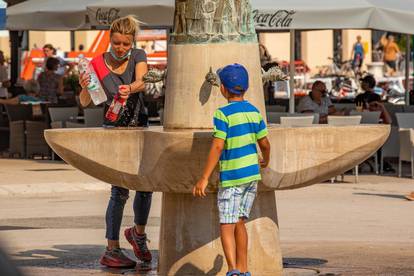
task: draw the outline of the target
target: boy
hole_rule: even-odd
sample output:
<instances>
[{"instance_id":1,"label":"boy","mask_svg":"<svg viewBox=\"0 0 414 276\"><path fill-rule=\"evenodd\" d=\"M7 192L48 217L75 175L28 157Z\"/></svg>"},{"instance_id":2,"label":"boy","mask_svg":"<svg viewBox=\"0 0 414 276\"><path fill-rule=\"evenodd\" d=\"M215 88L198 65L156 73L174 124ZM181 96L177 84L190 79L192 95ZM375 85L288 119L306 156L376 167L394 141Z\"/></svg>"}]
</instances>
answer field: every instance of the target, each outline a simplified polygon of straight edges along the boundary
<instances>
[{"instance_id":1,"label":"boy","mask_svg":"<svg viewBox=\"0 0 414 276\"><path fill-rule=\"evenodd\" d=\"M264 168L268 166L270 155L270 146L267 136L267 128L258 110L243 98L249 86L249 79L247 70L240 64L232 64L217 71L222 83L220 89L223 96L228 100L228 104L216 110L214 117L214 137L206 165L202 176L193 189L193 196L206 197L205 190L208 184L208 180L220 159L220 186L218 194L218 205L220 220L221 241L228 266L227 276L251 276L247 269L247 252L248 238L245 223L249 216L257 190L257 183L261 178L256 143L259 144L263 157L260 161L260 167Z\"/></svg>"}]
</instances>

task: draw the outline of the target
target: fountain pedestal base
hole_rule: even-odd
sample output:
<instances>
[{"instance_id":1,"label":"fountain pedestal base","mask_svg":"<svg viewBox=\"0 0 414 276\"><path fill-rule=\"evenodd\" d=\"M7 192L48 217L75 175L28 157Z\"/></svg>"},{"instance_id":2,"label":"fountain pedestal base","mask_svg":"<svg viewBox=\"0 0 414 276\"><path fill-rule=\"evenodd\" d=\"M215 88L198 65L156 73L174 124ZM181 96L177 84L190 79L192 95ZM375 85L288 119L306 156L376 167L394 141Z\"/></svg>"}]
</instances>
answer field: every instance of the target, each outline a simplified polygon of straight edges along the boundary
<instances>
[{"instance_id":1,"label":"fountain pedestal base","mask_svg":"<svg viewBox=\"0 0 414 276\"><path fill-rule=\"evenodd\" d=\"M221 244L220 235L216 193L210 194L205 199L196 199L190 194L185 194L163 193L160 239L159 270L160 275L198 276L203 275L224 275L227 270L227 266ZM268 192L258 192L250 218L246 224L249 237L248 254L249 261L248 266L253 275L270 276L282 275L283 266L279 240L279 232L277 222L276 201L274 191Z\"/></svg>"}]
</instances>

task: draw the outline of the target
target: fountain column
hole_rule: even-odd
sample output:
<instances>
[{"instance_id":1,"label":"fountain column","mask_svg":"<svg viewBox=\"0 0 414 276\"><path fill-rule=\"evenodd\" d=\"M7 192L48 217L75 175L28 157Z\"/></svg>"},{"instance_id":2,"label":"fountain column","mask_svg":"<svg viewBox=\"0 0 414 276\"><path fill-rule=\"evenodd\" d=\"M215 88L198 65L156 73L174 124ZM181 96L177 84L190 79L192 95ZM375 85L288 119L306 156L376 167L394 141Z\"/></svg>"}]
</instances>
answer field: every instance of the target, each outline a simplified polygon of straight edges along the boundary
<instances>
[{"instance_id":1,"label":"fountain column","mask_svg":"<svg viewBox=\"0 0 414 276\"><path fill-rule=\"evenodd\" d=\"M249 70L250 87L245 97L262 112L265 118L265 110L258 43L253 23L250 4L248 0L234 1L224 0L216 1L189 0L185 1L176 1L176 13L174 25L174 32L170 37L168 53L168 70L164 126L164 130L191 129L211 129L213 114L218 107L227 103L218 89L205 80L206 73L211 69L215 72L219 68L232 63L241 63ZM220 240L217 204L217 183L211 185L211 192L206 199L194 199L191 194L175 193L163 193L161 231L160 236L160 249L159 270L161 275L224 275L227 268ZM276 205L274 191L259 191L252 213L252 217L247 225L249 236L249 266L253 275L270 276L282 275L282 261L279 244Z\"/></svg>"}]
</instances>

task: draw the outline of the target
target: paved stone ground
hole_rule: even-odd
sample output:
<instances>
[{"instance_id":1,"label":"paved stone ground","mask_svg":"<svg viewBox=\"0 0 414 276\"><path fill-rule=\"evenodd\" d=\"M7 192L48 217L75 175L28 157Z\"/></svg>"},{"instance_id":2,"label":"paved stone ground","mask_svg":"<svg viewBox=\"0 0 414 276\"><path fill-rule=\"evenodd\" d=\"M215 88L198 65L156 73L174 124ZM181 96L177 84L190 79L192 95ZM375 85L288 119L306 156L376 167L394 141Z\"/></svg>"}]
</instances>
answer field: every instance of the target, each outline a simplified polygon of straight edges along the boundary
<instances>
[{"instance_id":1,"label":"paved stone ground","mask_svg":"<svg viewBox=\"0 0 414 276\"><path fill-rule=\"evenodd\" d=\"M276 192L277 198L281 243L286 268L284 274L290 276L301 275L414 275L414 202L409 202L403 199L403 195L414 190L414 181L408 178L384 177L369 175L362 175L358 184L348 182L332 184L324 183L297 190ZM0 159L0 240L19 267L28 275L156 275L156 262L152 264L153 270L147 273L136 270L121 271L104 269L99 265L98 260L104 248L104 214L108 197L108 186L62 163L10 160ZM148 231L151 251L157 256L159 226L160 222L160 194L156 192L149 222ZM132 223L131 199L125 209L124 227ZM353 181L353 176L346 176L345 181ZM122 246L129 248L123 239Z\"/></svg>"}]
</instances>

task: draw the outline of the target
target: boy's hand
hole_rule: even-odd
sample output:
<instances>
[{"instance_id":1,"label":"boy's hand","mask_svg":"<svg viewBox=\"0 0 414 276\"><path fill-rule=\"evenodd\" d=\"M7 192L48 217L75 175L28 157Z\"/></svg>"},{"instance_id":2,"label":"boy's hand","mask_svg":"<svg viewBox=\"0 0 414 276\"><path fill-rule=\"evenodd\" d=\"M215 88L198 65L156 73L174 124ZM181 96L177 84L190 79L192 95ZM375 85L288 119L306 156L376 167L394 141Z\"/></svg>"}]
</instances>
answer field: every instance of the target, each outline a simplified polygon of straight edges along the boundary
<instances>
[{"instance_id":1,"label":"boy's hand","mask_svg":"<svg viewBox=\"0 0 414 276\"><path fill-rule=\"evenodd\" d=\"M259 162L261 168L265 168L268 167L269 161L269 160L260 159Z\"/></svg>"},{"instance_id":2,"label":"boy's hand","mask_svg":"<svg viewBox=\"0 0 414 276\"><path fill-rule=\"evenodd\" d=\"M206 195L205 190L208 184L208 179L201 178L193 188L193 196L197 197L205 197Z\"/></svg>"}]
</instances>

